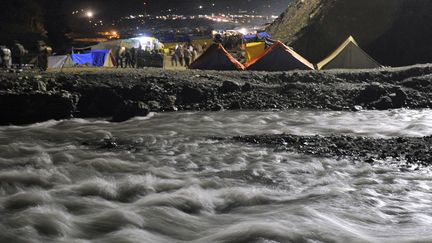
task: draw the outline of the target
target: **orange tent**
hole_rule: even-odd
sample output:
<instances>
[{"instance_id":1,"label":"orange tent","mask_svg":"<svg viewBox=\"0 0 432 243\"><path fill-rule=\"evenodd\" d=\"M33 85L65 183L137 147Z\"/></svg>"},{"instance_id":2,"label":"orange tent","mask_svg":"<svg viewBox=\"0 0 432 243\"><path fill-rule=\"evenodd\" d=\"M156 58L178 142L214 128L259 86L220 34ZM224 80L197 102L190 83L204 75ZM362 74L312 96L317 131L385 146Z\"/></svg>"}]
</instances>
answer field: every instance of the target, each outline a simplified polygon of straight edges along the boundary
<instances>
[{"instance_id":1,"label":"orange tent","mask_svg":"<svg viewBox=\"0 0 432 243\"><path fill-rule=\"evenodd\" d=\"M221 44L213 44L196 60L190 65L191 69L214 70L244 70L244 66L233 57L225 49Z\"/></svg>"},{"instance_id":2,"label":"orange tent","mask_svg":"<svg viewBox=\"0 0 432 243\"><path fill-rule=\"evenodd\" d=\"M290 48L281 42L277 41L269 48L265 52L249 62L245 65L246 69L250 70L261 71L279 71L302 70L314 70L314 65Z\"/></svg>"}]
</instances>

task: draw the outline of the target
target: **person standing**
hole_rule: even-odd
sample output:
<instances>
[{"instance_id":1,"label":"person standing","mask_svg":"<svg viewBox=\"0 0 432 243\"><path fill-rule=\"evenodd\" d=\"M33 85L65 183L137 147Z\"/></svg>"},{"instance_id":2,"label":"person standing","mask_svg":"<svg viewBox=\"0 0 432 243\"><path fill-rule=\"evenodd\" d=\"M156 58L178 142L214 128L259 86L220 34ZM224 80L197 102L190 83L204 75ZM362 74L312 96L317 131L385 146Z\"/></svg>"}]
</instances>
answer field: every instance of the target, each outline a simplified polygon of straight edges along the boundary
<instances>
[{"instance_id":1,"label":"person standing","mask_svg":"<svg viewBox=\"0 0 432 243\"><path fill-rule=\"evenodd\" d=\"M38 41L38 51L37 62L39 70L44 71L46 71L48 68L48 56L52 53L52 49L43 41Z\"/></svg>"},{"instance_id":2,"label":"person standing","mask_svg":"<svg viewBox=\"0 0 432 243\"><path fill-rule=\"evenodd\" d=\"M132 68L132 56L131 49L126 49L125 54L125 68L129 68L128 67Z\"/></svg>"},{"instance_id":3,"label":"person standing","mask_svg":"<svg viewBox=\"0 0 432 243\"><path fill-rule=\"evenodd\" d=\"M198 53L196 48L193 48L192 54L192 58L191 63L195 61L198 57Z\"/></svg>"},{"instance_id":4,"label":"person standing","mask_svg":"<svg viewBox=\"0 0 432 243\"><path fill-rule=\"evenodd\" d=\"M118 52L117 50L116 61L117 68L121 67L122 69L124 66L124 62L125 54L126 50L125 47L119 47Z\"/></svg>"},{"instance_id":5,"label":"person standing","mask_svg":"<svg viewBox=\"0 0 432 243\"><path fill-rule=\"evenodd\" d=\"M130 50L131 60L131 66L132 68L136 68L137 64L137 49L134 47L133 46Z\"/></svg>"},{"instance_id":6,"label":"person standing","mask_svg":"<svg viewBox=\"0 0 432 243\"><path fill-rule=\"evenodd\" d=\"M176 54L178 58L180 65L180 66L184 66L184 53L182 45L179 45L175 52L176 52Z\"/></svg>"},{"instance_id":7,"label":"person standing","mask_svg":"<svg viewBox=\"0 0 432 243\"><path fill-rule=\"evenodd\" d=\"M185 48L184 51L184 59L185 65L188 69L189 68L191 59L192 58L192 54L189 48Z\"/></svg>"},{"instance_id":8,"label":"person standing","mask_svg":"<svg viewBox=\"0 0 432 243\"><path fill-rule=\"evenodd\" d=\"M24 46L17 41L14 41L14 44L12 50L12 59L14 63L14 64L18 65L18 69L22 69L23 65L23 60L26 54L27 56L28 52L24 47Z\"/></svg>"},{"instance_id":9,"label":"person standing","mask_svg":"<svg viewBox=\"0 0 432 243\"><path fill-rule=\"evenodd\" d=\"M175 51L176 50L172 50L171 48L170 52L171 56L171 64L173 67L177 67L178 63L178 57Z\"/></svg>"},{"instance_id":10,"label":"person standing","mask_svg":"<svg viewBox=\"0 0 432 243\"><path fill-rule=\"evenodd\" d=\"M1 67L5 69L9 69L10 68L11 58L11 50L5 46L0 46L1 63Z\"/></svg>"}]
</instances>

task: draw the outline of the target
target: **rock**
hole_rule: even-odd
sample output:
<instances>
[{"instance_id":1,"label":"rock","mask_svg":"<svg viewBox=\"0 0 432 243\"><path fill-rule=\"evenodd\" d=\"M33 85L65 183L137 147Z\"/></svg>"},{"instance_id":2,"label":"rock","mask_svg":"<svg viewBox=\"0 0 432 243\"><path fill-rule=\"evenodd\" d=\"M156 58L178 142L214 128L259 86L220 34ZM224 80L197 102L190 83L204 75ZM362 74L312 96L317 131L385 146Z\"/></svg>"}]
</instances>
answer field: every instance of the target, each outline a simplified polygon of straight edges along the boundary
<instances>
[{"instance_id":1,"label":"rock","mask_svg":"<svg viewBox=\"0 0 432 243\"><path fill-rule=\"evenodd\" d=\"M108 117L113 116L115 111L116 107L123 105L123 98L117 94L115 90L108 87L102 87L97 87L86 89L81 92L81 97L77 107L79 113L79 117Z\"/></svg>"},{"instance_id":2,"label":"rock","mask_svg":"<svg viewBox=\"0 0 432 243\"><path fill-rule=\"evenodd\" d=\"M401 82L401 85L406 87L411 88L418 90L424 90L426 87L431 86L432 86L432 75L427 75L419 77L414 77L406 79Z\"/></svg>"},{"instance_id":3,"label":"rock","mask_svg":"<svg viewBox=\"0 0 432 243\"><path fill-rule=\"evenodd\" d=\"M393 108L403 108L406 104L408 95L407 97L407 95L404 91L399 88L397 88L391 91L395 92L389 95L390 99L391 98L393 106Z\"/></svg>"},{"instance_id":4,"label":"rock","mask_svg":"<svg viewBox=\"0 0 432 243\"><path fill-rule=\"evenodd\" d=\"M357 105L353 107L352 111L356 111L356 112L364 110L363 109L363 107L358 105Z\"/></svg>"},{"instance_id":5,"label":"rock","mask_svg":"<svg viewBox=\"0 0 432 243\"><path fill-rule=\"evenodd\" d=\"M393 104L392 99L388 96L384 96L377 101L370 104L371 106L372 107L378 110L386 110L391 109L393 108Z\"/></svg>"},{"instance_id":6,"label":"rock","mask_svg":"<svg viewBox=\"0 0 432 243\"><path fill-rule=\"evenodd\" d=\"M239 101L234 101L230 104L229 109L232 110L238 110L242 108L242 107Z\"/></svg>"},{"instance_id":7,"label":"rock","mask_svg":"<svg viewBox=\"0 0 432 243\"><path fill-rule=\"evenodd\" d=\"M211 111L220 111L224 110L224 107L220 104L215 104L217 105L213 105L211 108Z\"/></svg>"},{"instance_id":8,"label":"rock","mask_svg":"<svg viewBox=\"0 0 432 243\"><path fill-rule=\"evenodd\" d=\"M359 104L367 104L376 101L382 97L383 96L387 94L387 92L385 88L382 85L378 84L375 83L375 84L368 85L364 90L360 91L360 92L357 97L356 100L358 103Z\"/></svg>"},{"instance_id":9,"label":"rock","mask_svg":"<svg viewBox=\"0 0 432 243\"><path fill-rule=\"evenodd\" d=\"M236 92L241 90L241 86L236 82L232 81L224 81L222 85L219 89L220 92L223 93L229 93Z\"/></svg>"},{"instance_id":10,"label":"rock","mask_svg":"<svg viewBox=\"0 0 432 243\"><path fill-rule=\"evenodd\" d=\"M180 93L180 94L179 100L186 104L196 103L200 103L204 101L205 100L205 96L203 91L199 88L189 87L190 86L185 86Z\"/></svg>"},{"instance_id":11,"label":"rock","mask_svg":"<svg viewBox=\"0 0 432 243\"><path fill-rule=\"evenodd\" d=\"M152 111L160 111L161 109L161 104L160 106L159 102L155 101L149 101L148 104L149 109Z\"/></svg>"},{"instance_id":12,"label":"rock","mask_svg":"<svg viewBox=\"0 0 432 243\"><path fill-rule=\"evenodd\" d=\"M26 124L46 121L52 119L67 119L72 117L76 109L76 96L71 95L67 92L44 93L36 92L32 92L30 93L9 93L0 95L0 124L4 125L11 124Z\"/></svg>"},{"instance_id":13,"label":"rock","mask_svg":"<svg viewBox=\"0 0 432 243\"><path fill-rule=\"evenodd\" d=\"M246 82L241 88L242 91L244 92L248 92L253 90L253 87L250 83Z\"/></svg>"},{"instance_id":14,"label":"rock","mask_svg":"<svg viewBox=\"0 0 432 243\"><path fill-rule=\"evenodd\" d=\"M131 101L129 100L124 102L121 106L116 109L114 116L113 116L111 121L114 122L121 122L129 120L131 118L138 116L147 116L149 113L149 108L145 103L138 101Z\"/></svg>"},{"instance_id":15,"label":"rock","mask_svg":"<svg viewBox=\"0 0 432 243\"><path fill-rule=\"evenodd\" d=\"M45 82L41 81L37 81L37 90L45 92L46 90L47 92L47 86Z\"/></svg>"}]
</instances>

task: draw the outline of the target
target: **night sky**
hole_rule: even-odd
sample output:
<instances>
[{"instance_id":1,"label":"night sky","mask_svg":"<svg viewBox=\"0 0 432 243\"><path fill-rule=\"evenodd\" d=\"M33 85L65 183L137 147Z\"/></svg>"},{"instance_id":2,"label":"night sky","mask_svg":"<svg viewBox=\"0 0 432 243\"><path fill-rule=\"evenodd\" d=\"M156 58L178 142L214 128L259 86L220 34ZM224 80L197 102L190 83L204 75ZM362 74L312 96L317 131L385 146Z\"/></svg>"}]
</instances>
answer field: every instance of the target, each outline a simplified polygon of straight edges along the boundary
<instances>
[{"instance_id":1,"label":"night sky","mask_svg":"<svg viewBox=\"0 0 432 243\"><path fill-rule=\"evenodd\" d=\"M180 14L215 13L236 13L238 9L247 10L255 10L262 14L272 14L277 15L281 13L286 9L288 4L292 0L206 0L120 0L80 0L68 1L68 0L64 2L68 9L77 8L91 9L101 17L107 17L107 15L121 16L129 14L139 13L158 14L171 9L173 13ZM202 5L202 9L198 8Z\"/></svg>"}]
</instances>

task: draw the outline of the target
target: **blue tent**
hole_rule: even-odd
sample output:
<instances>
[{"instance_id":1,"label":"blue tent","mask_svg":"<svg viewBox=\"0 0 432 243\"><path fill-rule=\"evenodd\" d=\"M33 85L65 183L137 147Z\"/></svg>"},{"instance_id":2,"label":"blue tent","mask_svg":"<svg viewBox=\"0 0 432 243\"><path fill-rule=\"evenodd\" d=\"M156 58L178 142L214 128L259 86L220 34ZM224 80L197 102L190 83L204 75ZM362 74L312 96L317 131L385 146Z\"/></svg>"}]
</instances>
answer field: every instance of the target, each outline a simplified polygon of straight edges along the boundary
<instances>
[{"instance_id":1,"label":"blue tent","mask_svg":"<svg viewBox=\"0 0 432 243\"><path fill-rule=\"evenodd\" d=\"M92 61L93 59L92 65L95 66L100 67L104 66L104 65L106 58L106 57L109 53L109 51L107 50L92 50L91 53Z\"/></svg>"},{"instance_id":2,"label":"blue tent","mask_svg":"<svg viewBox=\"0 0 432 243\"><path fill-rule=\"evenodd\" d=\"M91 53L87 53L85 54L72 54L72 59L75 64L84 65L88 64L92 65L93 61Z\"/></svg>"},{"instance_id":3,"label":"blue tent","mask_svg":"<svg viewBox=\"0 0 432 243\"><path fill-rule=\"evenodd\" d=\"M106 56L109 55L109 50L92 50L91 52L83 54L72 54L72 58L73 62L80 65L84 65L89 64L92 66L100 67L104 66L105 60L106 60Z\"/></svg>"},{"instance_id":4,"label":"blue tent","mask_svg":"<svg viewBox=\"0 0 432 243\"><path fill-rule=\"evenodd\" d=\"M271 39L271 36L266 32L259 32L261 33L253 34L245 35L244 34L243 39L248 40L256 38L267 39Z\"/></svg>"}]
</instances>

